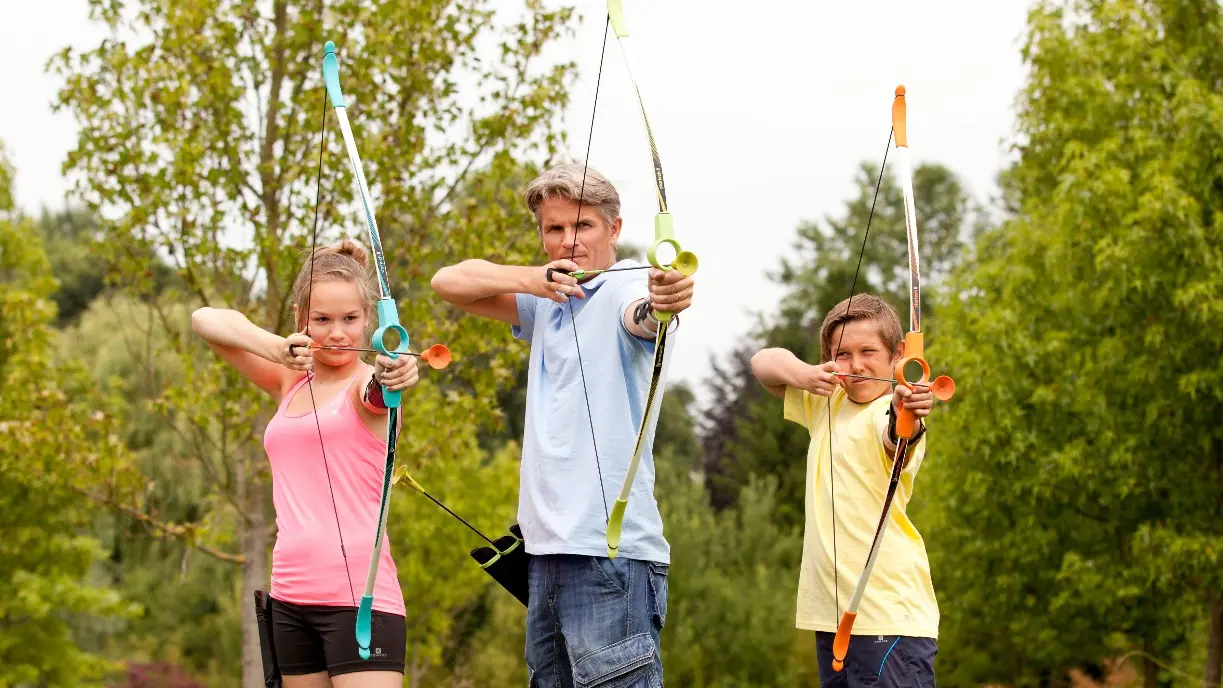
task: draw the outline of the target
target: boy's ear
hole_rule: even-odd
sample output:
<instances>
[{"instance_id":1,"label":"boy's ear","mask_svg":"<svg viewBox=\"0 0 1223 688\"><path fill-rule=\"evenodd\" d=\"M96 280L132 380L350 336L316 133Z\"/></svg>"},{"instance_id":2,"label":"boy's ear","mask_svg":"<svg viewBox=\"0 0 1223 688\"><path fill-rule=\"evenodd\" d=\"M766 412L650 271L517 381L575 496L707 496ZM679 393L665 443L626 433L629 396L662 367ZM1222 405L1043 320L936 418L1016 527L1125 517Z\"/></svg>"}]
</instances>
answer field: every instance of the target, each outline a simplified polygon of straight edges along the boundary
<instances>
[{"instance_id":1,"label":"boy's ear","mask_svg":"<svg viewBox=\"0 0 1223 688\"><path fill-rule=\"evenodd\" d=\"M902 339L899 343L893 355L892 360L893 364L903 358L905 354L905 341Z\"/></svg>"}]
</instances>

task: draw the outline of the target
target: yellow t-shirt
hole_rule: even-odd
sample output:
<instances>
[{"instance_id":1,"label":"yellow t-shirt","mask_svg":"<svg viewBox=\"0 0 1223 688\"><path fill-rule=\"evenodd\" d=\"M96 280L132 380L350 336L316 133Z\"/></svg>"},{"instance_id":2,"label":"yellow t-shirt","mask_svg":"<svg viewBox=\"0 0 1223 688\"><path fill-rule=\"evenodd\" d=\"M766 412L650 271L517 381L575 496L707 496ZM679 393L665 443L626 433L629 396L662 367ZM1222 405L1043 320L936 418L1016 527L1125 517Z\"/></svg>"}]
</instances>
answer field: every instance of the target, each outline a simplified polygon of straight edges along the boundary
<instances>
[{"instance_id":1,"label":"yellow t-shirt","mask_svg":"<svg viewBox=\"0 0 1223 688\"><path fill-rule=\"evenodd\" d=\"M866 405L850 401L842 388L837 388L832 399L787 386L784 407L785 419L804 425L812 435L807 457L804 543L798 590L796 624L799 629L834 632L862 573L887 492L892 463L882 444L891 396L887 394ZM872 574L863 595L853 629L853 635L896 635L937 638L939 614L923 539L906 514L906 506L912 494L914 480L924 457L926 443L924 438L917 443L899 481L887 527ZM828 405L831 401L833 417L833 481L828 480L829 463ZM835 485L835 557L837 573L834 577L834 545L832 489Z\"/></svg>"}]
</instances>

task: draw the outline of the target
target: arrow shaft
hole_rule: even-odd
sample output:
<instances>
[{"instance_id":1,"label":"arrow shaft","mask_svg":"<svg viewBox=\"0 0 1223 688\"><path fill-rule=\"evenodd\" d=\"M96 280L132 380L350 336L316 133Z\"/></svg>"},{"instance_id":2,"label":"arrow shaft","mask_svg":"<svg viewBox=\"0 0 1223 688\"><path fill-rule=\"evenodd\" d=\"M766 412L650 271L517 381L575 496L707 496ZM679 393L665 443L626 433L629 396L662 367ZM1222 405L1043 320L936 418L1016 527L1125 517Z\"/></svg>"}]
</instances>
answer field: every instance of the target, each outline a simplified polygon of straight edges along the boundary
<instances>
[{"instance_id":1,"label":"arrow shaft","mask_svg":"<svg viewBox=\"0 0 1223 688\"><path fill-rule=\"evenodd\" d=\"M893 378L885 378L862 375L845 373L835 373L839 377L846 377L851 378L872 380L893 383L894 385L897 381ZM921 383L912 383L913 386L927 388L931 385Z\"/></svg>"}]
</instances>

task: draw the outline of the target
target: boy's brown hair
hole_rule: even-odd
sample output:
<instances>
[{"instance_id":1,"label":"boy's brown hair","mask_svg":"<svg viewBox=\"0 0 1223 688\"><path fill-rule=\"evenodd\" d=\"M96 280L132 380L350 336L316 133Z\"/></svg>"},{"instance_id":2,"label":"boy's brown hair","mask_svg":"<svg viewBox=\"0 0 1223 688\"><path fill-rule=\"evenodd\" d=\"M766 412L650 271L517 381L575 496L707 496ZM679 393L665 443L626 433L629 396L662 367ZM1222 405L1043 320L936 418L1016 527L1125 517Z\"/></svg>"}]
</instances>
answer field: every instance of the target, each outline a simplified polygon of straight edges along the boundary
<instances>
[{"instance_id":1,"label":"boy's brown hair","mask_svg":"<svg viewBox=\"0 0 1223 688\"><path fill-rule=\"evenodd\" d=\"M821 360L825 362L833 360L832 348L839 343L832 341L833 332L839 326L850 322L866 320L874 322L877 326L879 335L888 350L889 354L895 354L903 337L900 320L895 310L881 298L868 294L857 294L837 304L826 316L820 328L821 352Z\"/></svg>"}]
</instances>

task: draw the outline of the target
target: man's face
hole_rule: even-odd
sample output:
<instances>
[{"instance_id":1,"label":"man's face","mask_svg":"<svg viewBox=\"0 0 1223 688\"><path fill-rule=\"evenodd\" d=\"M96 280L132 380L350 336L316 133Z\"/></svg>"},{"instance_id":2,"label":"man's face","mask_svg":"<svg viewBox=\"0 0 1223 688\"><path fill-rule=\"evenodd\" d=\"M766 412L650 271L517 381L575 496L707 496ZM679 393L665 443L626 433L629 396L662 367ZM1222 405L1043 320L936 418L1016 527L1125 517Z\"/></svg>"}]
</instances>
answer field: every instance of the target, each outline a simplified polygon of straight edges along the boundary
<instances>
[{"instance_id":1,"label":"man's face","mask_svg":"<svg viewBox=\"0 0 1223 688\"><path fill-rule=\"evenodd\" d=\"M840 348L832 353L840 372L882 378L893 378L893 365L902 357L903 342L894 354L890 354L878 331L878 326L871 320L859 320L849 322L834 329L831 338L834 348L840 342ZM857 403L867 403L891 392L891 385L887 382L854 378L843 378L841 383L850 399Z\"/></svg>"},{"instance_id":2,"label":"man's face","mask_svg":"<svg viewBox=\"0 0 1223 688\"><path fill-rule=\"evenodd\" d=\"M570 199L554 197L545 200L539 207L541 237L544 249L550 261L572 259L580 268L588 270L608 268L615 261L614 244L620 233L622 220L616 217L610 227L603 219L597 208L582 203L579 219L579 202Z\"/></svg>"}]
</instances>

